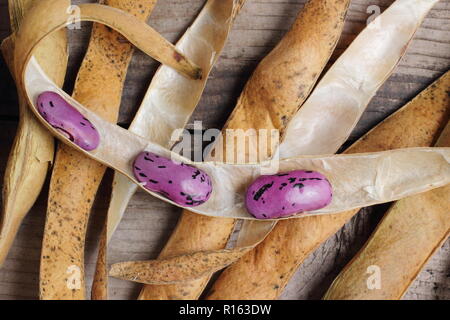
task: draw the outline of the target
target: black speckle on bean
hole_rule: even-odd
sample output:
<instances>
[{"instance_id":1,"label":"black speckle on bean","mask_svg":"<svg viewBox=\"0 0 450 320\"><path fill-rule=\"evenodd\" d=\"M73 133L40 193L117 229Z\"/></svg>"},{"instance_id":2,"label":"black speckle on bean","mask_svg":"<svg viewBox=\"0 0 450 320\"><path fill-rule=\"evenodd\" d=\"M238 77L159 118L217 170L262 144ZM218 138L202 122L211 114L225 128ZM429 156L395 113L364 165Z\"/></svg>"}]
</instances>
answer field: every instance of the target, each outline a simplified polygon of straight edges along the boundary
<instances>
[{"instance_id":1,"label":"black speckle on bean","mask_svg":"<svg viewBox=\"0 0 450 320\"><path fill-rule=\"evenodd\" d=\"M274 182L273 181L269 184L266 184L259 189L254 196L254 200L257 201L260 199L264 192L265 192L273 186Z\"/></svg>"}]
</instances>

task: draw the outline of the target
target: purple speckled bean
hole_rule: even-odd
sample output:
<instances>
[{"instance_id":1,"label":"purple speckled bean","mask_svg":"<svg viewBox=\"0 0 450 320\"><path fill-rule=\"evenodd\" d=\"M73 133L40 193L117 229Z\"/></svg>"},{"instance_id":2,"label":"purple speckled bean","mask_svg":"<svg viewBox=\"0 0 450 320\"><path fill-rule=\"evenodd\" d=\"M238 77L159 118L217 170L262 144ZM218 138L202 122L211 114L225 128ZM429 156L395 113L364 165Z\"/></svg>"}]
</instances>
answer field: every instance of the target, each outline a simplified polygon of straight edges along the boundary
<instances>
[{"instance_id":1,"label":"purple speckled bean","mask_svg":"<svg viewBox=\"0 0 450 320\"><path fill-rule=\"evenodd\" d=\"M145 183L144 187L149 190L160 194L178 204L185 207L192 207L200 205L208 200L212 191L212 183L210 178L205 172L189 165L182 163L175 163L170 159L162 157L150 152L142 152L136 158L133 165L134 175L139 182Z\"/></svg>"},{"instance_id":2,"label":"purple speckled bean","mask_svg":"<svg viewBox=\"0 0 450 320\"><path fill-rule=\"evenodd\" d=\"M259 219L274 219L288 216L305 211L317 210L326 206L332 201L332 187L328 180L321 173L313 171L296 170L290 172L273 175L264 175L259 177L248 187L246 195L246 206L249 213Z\"/></svg>"},{"instance_id":3,"label":"purple speckled bean","mask_svg":"<svg viewBox=\"0 0 450 320\"><path fill-rule=\"evenodd\" d=\"M48 91L40 94L37 99L38 111L41 115L48 123L71 141L83 149L89 151L96 149L99 145L100 139L99 133L89 120L85 118L82 114L71 105L62 97L58 93Z\"/></svg>"}]
</instances>

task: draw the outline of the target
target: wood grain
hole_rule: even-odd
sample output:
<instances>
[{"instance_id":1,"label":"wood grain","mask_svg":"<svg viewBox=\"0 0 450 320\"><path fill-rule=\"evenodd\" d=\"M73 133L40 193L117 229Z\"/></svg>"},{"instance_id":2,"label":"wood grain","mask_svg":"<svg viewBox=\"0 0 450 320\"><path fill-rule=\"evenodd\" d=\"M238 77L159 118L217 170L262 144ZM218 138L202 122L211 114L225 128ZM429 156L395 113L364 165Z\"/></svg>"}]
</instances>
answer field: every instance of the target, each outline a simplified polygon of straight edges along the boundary
<instances>
[{"instance_id":1,"label":"wood grain","mask_svg":"<svg viewBox=\"0 0 450 320\"><path fill-rule=\"evenodd\" d=\"M243 86L257 63L282 37L305 2L304 0L248 0L236 22L229 40L212 74L200 103L190 122L201 119L205 128L221 128L230 113ZM393 75L379 91L350 138L349 143L355 140L418 93L444 72L450 68L450 0L441 0L431 12L417 33L406 55ZM382 205L363 210L310 256L296 274L284 292L282 299L319 299L342 268L364 243L389 205ZM176 223L180 210L144 194L139 191L131 202L124 219L111 242L110 263L128 260L142 260L156 257ZM0 271L0 299L36 299L38 295L38 272L47 193L46 189L23 224L4 267ZM430 261L406 294L405 299L450 299L450 240ZM164 0L157 4L149 23L171 41L175 41L192 21L203 4L203 0ZM158 64L138 51L134 56L127 77L119 122L125 126L130 122ZM0 170L3 175L7 155L13 139L18 118L16 95L14 85L2 60L0 66ZM108 200L108 183L110 176L105 178L105 182L96 200L89 227L86 256L87 285L91 283L95 262L96 248ZM370 14L366 13L368 5L379 5L383 11L393 0L353 0L336 54L340 53L364 26ZM71 61L65 88L70 92L90 34L90 24L81 24L83 29L70 33ZM136 299L141 285L110 278L110 299ZM10 33L5 0L0 0L0 40ZM78 0L72 2L77 3L95 1Z\"/></svg>"}]
</instances>

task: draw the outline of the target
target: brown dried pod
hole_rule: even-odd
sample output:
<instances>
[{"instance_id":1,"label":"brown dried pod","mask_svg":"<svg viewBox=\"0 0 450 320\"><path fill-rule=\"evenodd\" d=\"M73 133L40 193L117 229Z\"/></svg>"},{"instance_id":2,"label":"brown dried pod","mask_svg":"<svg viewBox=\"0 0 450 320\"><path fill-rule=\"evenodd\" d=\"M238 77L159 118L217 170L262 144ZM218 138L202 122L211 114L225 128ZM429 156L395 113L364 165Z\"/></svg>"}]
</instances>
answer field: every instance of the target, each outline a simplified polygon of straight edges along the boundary
<instances>
[{"instance_id":1,"label":"brown dried pod","mask_svg":"<svg viewBox=\"0 0 450 320\"><path fill-rule=\"evenodd\" d=\"M335 215L315 217L312 216L293 221L282 221L278 223L272 232L264 241L221 274L208 295L208 299L277 299L289 281L298 268L308 256L312 252L337 231L360 210L356 209ZM448 120L450 101L447 91L450 84L450 71L408 103L369 132L349 148L345 153L371 152L418 146L429 146L433 144L439 132ZM397 261L405 261L406 255ZM426 250L421 252L426 255ZM422 197L425 193L416 197Z\"/></svg>"},{"instance_id":2,"label":"brown dried pod","mask_svg":"<svg viewBox=\"0 0 450 320\"><path fill-rule=\"evenodd\" d=\"M20 118L15 139L9 157L4 178L2 198L2 211L0 235L0 266L4 262L22 221L36 200L42 188L49 168L54 156L54 139L29 110L26 99L18 89ZM39 44L35 54L40 66L55 83L62 86L65 76L68 56L67 51L67 37L65 31L61 30L51 35ZM10 13L11 27L13 34L2 42L1 49L4 57L15 79L16 75L14 69L14 51L15 33L19 27L25 14L29 9L33 2L32 0L10 0L8 4Z\"/></svg>"},{"instance_id":3,"label":"brown dried pod","mask_svg":"<svg viewBox=\"0 0 450 320\"><path fill-rule=\"evenodd\" d=\"M401 299L426 263L448 238L450 231L450 186L443 187L397 201L387 212L365 245L341 272L334 281L323 298L327 300L341 299L373 300L396 300ZM450 147L450 124L448 124L435 146ZM450 99L441 91L442 96L437 95L438 101L446 102L447 110L450 105ZM444 82L440 81L440 90L445 89ZM446 87L450 87L450 81L446 81ZM446 79L450 80L450 75L448 71Z\"/></svg>"}]
</instances>

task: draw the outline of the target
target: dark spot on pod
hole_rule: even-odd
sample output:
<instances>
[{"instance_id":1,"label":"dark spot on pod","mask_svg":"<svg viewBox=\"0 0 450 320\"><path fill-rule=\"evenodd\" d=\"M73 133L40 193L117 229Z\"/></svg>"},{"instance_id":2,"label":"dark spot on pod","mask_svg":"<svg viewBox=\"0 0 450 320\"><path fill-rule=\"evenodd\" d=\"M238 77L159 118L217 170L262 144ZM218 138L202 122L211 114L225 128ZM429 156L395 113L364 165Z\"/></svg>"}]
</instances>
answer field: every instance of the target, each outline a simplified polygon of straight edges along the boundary
<instances>
[{"instance_id":1,"label":"dark spot on pod","mask_svg":"<svg viewBox=\"0 0 450 320\"><path fill-rule=\"evenodd\" d=\"M185 59L184 57L177 52L174 52L174 58L177 62L181 62L180 61Z\"/></svg>"},{"instance_id":2,"label":"dark spot on pod","mask_svg":"<svg viewBox=\"0 0 450 320\"><path fill-rule=\"evenodd\" d=\"M166 168L166 166L158 166L158 168Z\"/></svg>"},{"instance_id":3,"label":"dark spot on pod","mask_svg":"<svg viewBox=\"0 0 450 320\"><path fill-rule=\"evenodd\" d=\"M145 177L146 179L147 175L143 173L139 173L139 176L144 177Z\"/></svg>"},{"instance_id":4,"label":"dark spot on pod","mask_svg":"<svg viewBox=\"0 0 450 320\"><path fill-rule=\"evenodd\" d=\"M302 183L298 183L294 185L293 188L303 188L304 186L304 184Z\"/></svg>"},{"instance_id":5,"label":"dark spot on pod","mask_svg":"<svg viewBox=\"0 0 450 320\"><path fill-rule=\"evenodd\" d=\"M156 184L158 183L158 181L151 179L149 179L150 182Z\"/></svg>"}]
</instances>

